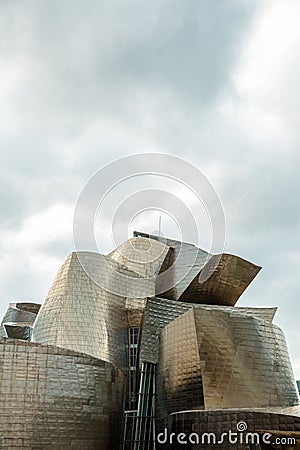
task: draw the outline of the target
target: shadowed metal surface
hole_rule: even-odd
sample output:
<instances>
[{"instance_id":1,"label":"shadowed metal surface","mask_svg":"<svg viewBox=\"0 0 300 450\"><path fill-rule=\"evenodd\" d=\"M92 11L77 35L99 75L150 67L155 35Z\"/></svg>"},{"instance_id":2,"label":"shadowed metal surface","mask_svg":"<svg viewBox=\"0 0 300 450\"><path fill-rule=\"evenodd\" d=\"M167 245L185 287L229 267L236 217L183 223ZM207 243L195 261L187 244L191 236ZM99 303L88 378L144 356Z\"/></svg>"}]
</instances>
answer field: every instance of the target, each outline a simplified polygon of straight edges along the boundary
<instances>
[{"instance_id":1,"label":"shadowed metal surface","mask_svg":"<svg viewBox=\"0 0 300 450\"><path fill-rule=\"evenodd\" d=\"M91 252L73 253L66 258L37 316L39 305L12 303L5 316L0 332L16 339L0 338L0 447L11 450L32 448L106 450L119 450L122 433L119 426L120 412L125 416L122 450L155 450L155 431L166 425L169 431L209 430L210 426L216 432L234 424L237 417L245 417L261 431L273 427L280 433L300 430L299 401L283 332L272 323L277 308L234 307L236 301L261 268L235 255L212 255L191 244L137 232L134 237L106 256ZM33 323L33 342L25 342L18 339L29 339Z\"/></svg>"},{"instance_id":2,"label":"shadowed metal surface","mask_svg":"<svg viewBox=\"0 0 300 450\"><path fill-rule=\"evenodd\" d=\"M57 275L41 309L33 328L33 341L79 351L115 364L123 370L127 370L128 364L127 360L128 330L129 326L127 310L134 309L134 303L129 307L125 296L119 296L106 291L91 280L80 264L76 254L72 253L66 259ZM99 276L106 277L103 266L98 266L98 254L86 252L95 273L99 271ZM120 270L130 273L129 279L136 276L122 265ZM114 266L119 267L118 263L113 261ZM119 286L120 291L123 286Z\"/></svg>"},{"instance_id":3,"label":"shadowed metal surface","mask_svg":"<svg viewBox=\"0 0 300 450\"><path fill-rule=\"evenodd\" d=\"M261 269L262 268L242 258L231 254L213 255L191 244L170 239L138 232L134 232L134 236L142 236L138 239L144 239L147 237L149 241L157 241L171 248L166 256L158 277L156 281L156 295L165 298L187 302L208 304L233 306ZM170 289L165 287L169 285L173 286Z\"/></svg>"},{"instance_id":4,"label":"shadowed metal surface","mask_svg":"<svg viewBox=\"0 0 300 450\"><path fill-rule=\"evenodd\" d=\"M243 314L256 317L271 323L277 308L269 308L231 307L215 305L200 305L175 301L161 298L154 297L148 299L145 310L143 322L143 326L141 340L140 357L141 361L146 361L154 363L158 363L159 347L159 339L160 331L167 325L175 319L189 310L195 308L222 311L227 311L230 315Z\"/></svg>"},{"instance_id":5,"label":"shadowed metal surface","mask_svg":"<svg viewBox=\"0 0 300 450\"><path fill-rule=\"evenodd\" d=\"M277 326L242 313L233 315L226 311L199 307L191 309L170 323L161 331L158 385L162 387L161 398L165 398L168 407L166 412L175 412L178 408L177 400L183 393L187 404L180 408L199 409L211 409L240 408L249 406L256 407L279 406L283 407L298 405L298 396L284 336L282 332Z\"/></svg>"},{"instance_id":6,"label":"shadowed metal surface","mask_svg":"<svg viewBox=\"0 0 300 450\"><path fill-rule=\"evenodd\" d=\"M197 275L182 294L178 300L198 303L234 306L239 298L262 268L235 255L223 254L221 255L214 255ZM208 279L202 283L201 276L207 273L210 275ZM221 257L216 267L214 263L214 259Z\"/></svg>"},{"instance_id":7,"label":"shadowed metal surface","mask_svg":"<svg viewBox=\"0 0 300 450\"><path fill-rule=\"evenodd\" d=\"M9 323L5 323L4 326L6 333L7 337L29 341L31 340L32 330L32 326L29 324L24 324L20 325L20 324Z\"/></svg>"},{"instance_id":8,"label":"shadowed metal surface","mask_svg":"<svg viewBox=\"0 0 300 450\"><path fill-rule=\"evenodd\" d=\"M131 270L146 278L156 276L160 271L163 263L167 255L170 250L169 246L152 239L140 237L136 237L128 240L109 254L111 258L127 267Z\"/></svg>"},{"instance_id":9,"label":"shadowed metal surface","mask_svg":"<svg viewBox=\"0 0 300 450\"><path fill-rule=\"evenodd\" d=\"M12 337L26 340L30 340L31 333L31 329L35 320L41 305L34 303L10 303L7 310L4 315L1 323L0 330L0 337Z\"/></svg>"},{"instance_id":10,"label":"shadowed metal surface","mask_svg":"<svg viewBox=\"0 0 300 450\"><path fill-rule=\"evenodd\" d=\"M135 231L134 236L144 239L147 238L151 241L157 241L169 247L170 249L161 267L156 283L156 295L174 300L178 300L182 294L192 281L196 275L200 272L212 255L190 243L181 242L176 240Z\"/></svg>"}]
</instances>

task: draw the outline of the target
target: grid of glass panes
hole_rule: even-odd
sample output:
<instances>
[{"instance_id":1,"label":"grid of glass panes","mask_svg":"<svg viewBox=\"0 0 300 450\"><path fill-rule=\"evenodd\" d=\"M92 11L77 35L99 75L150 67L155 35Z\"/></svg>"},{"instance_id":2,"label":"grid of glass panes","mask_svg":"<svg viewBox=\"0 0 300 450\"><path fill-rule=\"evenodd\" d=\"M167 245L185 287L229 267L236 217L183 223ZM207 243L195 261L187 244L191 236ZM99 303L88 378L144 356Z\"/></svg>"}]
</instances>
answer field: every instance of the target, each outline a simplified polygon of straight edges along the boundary
<instances>
[{"instance_id":1,"label":"grid of glass panes","mask_svg":"<svg viewBox=\"0 0 300 450\"><path fill-rule=\"evenodd\" d=\"M129 330L129 384L128 388L129 392L129 408L133 410L136 406L136 400L137 396L136 390L137 362L137 351L138 345L139 333L140 327L130 327Z\"/></svg>"}]
</instances>

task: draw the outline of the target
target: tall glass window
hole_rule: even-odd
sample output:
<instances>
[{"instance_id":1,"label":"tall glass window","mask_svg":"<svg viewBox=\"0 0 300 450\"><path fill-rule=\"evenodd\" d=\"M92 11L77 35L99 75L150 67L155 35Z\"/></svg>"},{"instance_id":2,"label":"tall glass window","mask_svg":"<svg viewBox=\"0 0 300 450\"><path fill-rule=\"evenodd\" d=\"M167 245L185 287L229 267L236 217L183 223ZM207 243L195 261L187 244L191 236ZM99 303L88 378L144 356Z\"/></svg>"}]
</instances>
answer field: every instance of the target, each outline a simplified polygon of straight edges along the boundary
<instances>
[{"instance_id":1,"label":"tall glass window","mask_svg":"<svg viewBox=\"0 0 300 450\"><path fill-rule=\"evenodd\" d=\"M128 388L129 394L128 401L129 399L129 409L136 409L136 404L137 395L136 388L137 366L137 353L139 336L140 328L138 327L130 327L129 330L129 384Z\"/></svg>"}]
</instances>

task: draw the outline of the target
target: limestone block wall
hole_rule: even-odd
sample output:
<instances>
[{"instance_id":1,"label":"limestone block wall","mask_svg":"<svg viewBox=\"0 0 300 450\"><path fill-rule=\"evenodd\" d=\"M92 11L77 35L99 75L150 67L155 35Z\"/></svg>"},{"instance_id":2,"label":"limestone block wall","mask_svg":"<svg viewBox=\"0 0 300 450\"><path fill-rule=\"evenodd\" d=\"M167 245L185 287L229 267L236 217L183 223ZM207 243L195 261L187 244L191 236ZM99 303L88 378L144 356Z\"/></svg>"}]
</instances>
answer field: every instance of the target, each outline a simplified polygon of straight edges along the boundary
<instances>
[{"instance_id":1,"label":"limestone block wall","mask_svg":"<svg viewBox=\"0 0 300 450\"><path fill-rule=\"evenodd\" d=\"M157 433L164 432L164 427L168 429L167 436L167 444L157 445L157 449L162 450L179 450L185 448L192 450L209 450L213 449L220 450L251 450L251 448L262 448L260 445L250 445L251 441L246 440L247 433L257 433L260 437L260 442L263 443L262 437L265 432L270 433L269 438L272 443L276 437L294 437L297 443L294 445L284 445L280 446L266 445L263 448L279 448L287 450L291 450L298 449L300 445L300 409L295 407L280 410L280 408L260 409L235 409L200 411L187 411L173 414L169 416L166 423L160 425L157 430ZM170 441L169 435L173 432L177 436L181 433L185 433L189 445L180 444L174 437L172 445L168 445ZM236 432L238 437L235 443L230 442L228 436L229 431ZM240 429L238 424L244 424L244 433L238 432ZM195 443L195 435L199 436L200 445ZM222 432L228 434L223 437L223 442L218 444L222 436ZM194 437L190 440L195 444L191 444L189 438L192 432ZM161 437L161 442L164 442L165 434ZM213 433L209 440L208 433ZM215 436L215 441L211 438Z\"/></svg>"},{"instance_id":2,"label":"limestone block wall","mask_svg":"<svg viewBox=\"0 0 300 450\"><path fill-rule=\"evenodd\" d=\"M0 338L0 448L11 450L23 449L80 450L110 450L118 447L121 433L119 426L122 412L124 376L122 372L110 363L66 349L6 338Z\"/></svg>"}]
</instances>

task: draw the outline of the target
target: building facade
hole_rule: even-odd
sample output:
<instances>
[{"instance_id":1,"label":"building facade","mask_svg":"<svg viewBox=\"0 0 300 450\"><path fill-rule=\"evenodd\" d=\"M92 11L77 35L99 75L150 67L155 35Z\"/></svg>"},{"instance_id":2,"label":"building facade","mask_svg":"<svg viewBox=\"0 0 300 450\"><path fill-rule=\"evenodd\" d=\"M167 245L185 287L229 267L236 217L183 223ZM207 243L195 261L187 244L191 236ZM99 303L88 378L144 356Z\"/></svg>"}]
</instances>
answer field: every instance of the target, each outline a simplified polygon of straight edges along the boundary
<instances>
[{"instance_id":1,"label":"building facade","mask_svg":"<svg viewBox=\"0 0 300 450\"><path fill-rule=\"evenodd\" d=\"M135 231L134 236L108 255L86 252L73 253L67 257L57 275L42 306L18 303L10 304L0 326L0 448L12 449L145 450L180 448L223 448L227 449L294 448L300 444L300 410L298 393L283 332L272 322L277 308L235 307L240 296L259 272L260 267L234 255L212 255L190 244ZM294 439L280 447L275 445L275 439ZM272 442L267 444L261 440L270 433ZM238 442L230 435L235 432L238 436Z\"/></svg>"}]
</instances>

